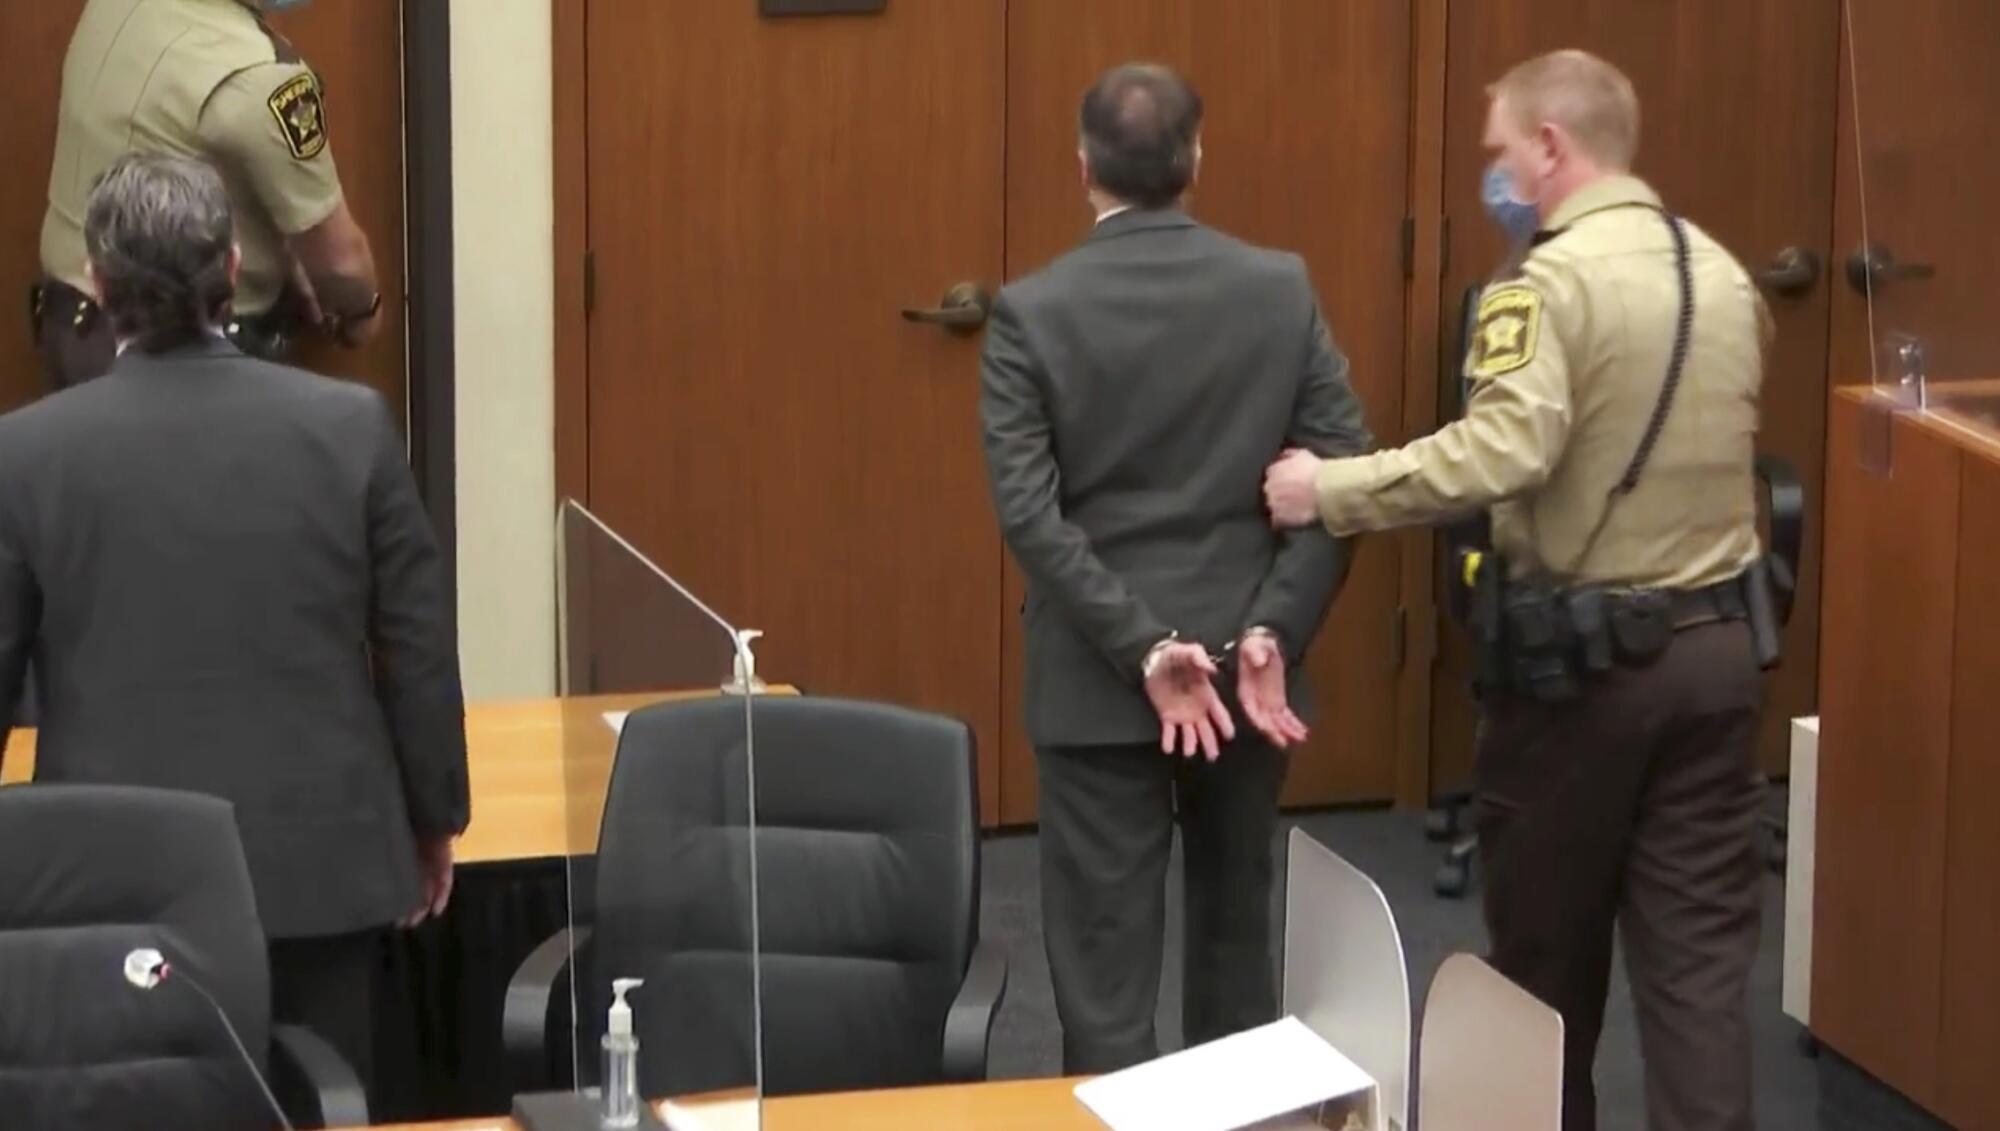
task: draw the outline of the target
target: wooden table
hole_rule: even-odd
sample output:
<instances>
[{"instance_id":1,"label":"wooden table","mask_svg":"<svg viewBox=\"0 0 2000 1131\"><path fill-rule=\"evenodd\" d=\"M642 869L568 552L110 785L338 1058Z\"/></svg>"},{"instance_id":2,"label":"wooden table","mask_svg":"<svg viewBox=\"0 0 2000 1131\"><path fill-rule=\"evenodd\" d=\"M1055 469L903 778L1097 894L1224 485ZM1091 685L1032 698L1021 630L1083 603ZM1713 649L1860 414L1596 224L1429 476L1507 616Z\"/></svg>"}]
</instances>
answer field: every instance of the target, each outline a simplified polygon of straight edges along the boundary
<instances>
[{"instance_id":1,"label":"wooden table","mask_svg":"<svg viewBox=\"0 0 2000 1131\"><path fill-rule=\"evenodd\" d=\"M768 1099L761 1107L762 1131L1102 1131L1103 1125L1072 1095L1077 1079L1040 1079ZM396 1126L396 1131L519 1131L518 1126L505 1118ZM717 1118L715 1131L723 1131L737 1125ZM689 1104L698 1117L705 1105Z\"/></svg>"},{"instance_id":2,"label":"wooden table","mask_svg":"<svg viewBox=\"0 0 2000 1131\"><path fill-rule=\"evenodd\" d=\"M587 854L595 850L597 828L616 745L616 733L603 716L662 702L705 698L718 693L702 690L469 704L466 715L472 822L456 847L460 864ZM25 781L33 776L36 732L23 728L12 733L0 771L0 785ZM796 694L792 689L779 687L772 694Z\"/></svg>"}]
</instances>

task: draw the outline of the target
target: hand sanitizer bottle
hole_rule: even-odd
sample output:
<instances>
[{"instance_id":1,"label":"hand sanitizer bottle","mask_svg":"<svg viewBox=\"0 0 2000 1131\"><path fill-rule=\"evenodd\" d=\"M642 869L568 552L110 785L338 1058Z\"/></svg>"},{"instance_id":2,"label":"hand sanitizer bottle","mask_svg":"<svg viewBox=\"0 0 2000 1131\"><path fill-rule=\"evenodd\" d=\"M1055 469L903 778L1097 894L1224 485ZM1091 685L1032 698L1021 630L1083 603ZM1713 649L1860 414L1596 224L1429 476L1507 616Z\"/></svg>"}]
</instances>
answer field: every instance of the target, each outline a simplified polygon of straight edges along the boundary
<instances>
[{"instance_id":1,"label":"hand sanitizer bottle","mask_svg":"<svg viewBox=\"0 0 2000 1131\"><path fill-rule=\"evenodd\" d=\"M625 995L642 985L644 980L627 978L613 980L614 1001L609 1010L606 1033L602 1040L604 1058L602 1082L603 1126L610 1128L633 1128L640 1123L640 1099L637 1080L639 1043L633 1032L632 1012Z\"/></svg>"}]
</instances>

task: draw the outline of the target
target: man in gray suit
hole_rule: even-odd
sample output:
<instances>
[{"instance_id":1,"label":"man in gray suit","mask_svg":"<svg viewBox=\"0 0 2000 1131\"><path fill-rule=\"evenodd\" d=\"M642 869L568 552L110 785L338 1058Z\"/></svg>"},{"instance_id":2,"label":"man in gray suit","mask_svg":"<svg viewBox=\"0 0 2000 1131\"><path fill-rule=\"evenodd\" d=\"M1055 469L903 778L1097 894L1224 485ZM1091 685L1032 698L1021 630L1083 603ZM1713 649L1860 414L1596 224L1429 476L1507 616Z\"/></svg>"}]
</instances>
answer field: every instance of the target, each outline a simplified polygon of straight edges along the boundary
<instances>
[{"instance_id":1,"label":"man in gray suit","mask_svg":"<svg viewBox=\"0 0 2000 1131\"><path fill-rule=\"evenodd\" d=\"M1001 291L990 318L983 360L982 422L991 485L1004 536L1027 578L1025 712L1040 771L1043 916L1068 1074L1111 1071L1158 1055L1154 1025L1162 963L1166 875L1175 816L1181 825L1186 867L1185 1039L1198 1044L1277 1017L1270 905L1277 804L1287 748L1307 736L1293 705L1307 697L1299 666L1345 573L1349 547L1316 530L1276 533L1261 501L1262 466L1288 446L1326 454L1360 454L1371 439L1299 257L1252 247L1195 222L1180 206L1199 165L1200 97L1166 67L1131 64L1108 71L1083 97L1082 178L1098 222L1085 244Z\"/></svg>"},{"instance_id":2,"label":"man in gray suit","mask_svg":"<svg viewBox=\"0 0 2000 1131\"><path fill-rule=\"evenodd\" d=\"M437 547L389 411L372 390L247 358L222 336L238 265L229 203L220 175L200 162L161 156L123 157L92 191L86 222L91 276L120 348L108 374L0 419L0 735L4 735L31 656L41 701L36 780L135 784L207 792L233 802L270 951L273 1016L319 1030L364 1073L368 1072L370 972L383 929L442 911L452 880L451 840L469 821L463 707L453 622Z\"/></svg>"}]
</instances>

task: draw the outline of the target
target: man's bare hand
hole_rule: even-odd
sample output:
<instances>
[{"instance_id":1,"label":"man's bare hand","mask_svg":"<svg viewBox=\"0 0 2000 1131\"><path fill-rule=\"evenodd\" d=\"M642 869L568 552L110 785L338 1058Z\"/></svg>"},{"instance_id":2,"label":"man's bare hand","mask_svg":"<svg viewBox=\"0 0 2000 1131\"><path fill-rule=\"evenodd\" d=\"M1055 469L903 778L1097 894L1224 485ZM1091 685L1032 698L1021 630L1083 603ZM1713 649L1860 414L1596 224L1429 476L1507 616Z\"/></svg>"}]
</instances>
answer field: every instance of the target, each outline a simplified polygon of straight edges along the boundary
<instances>
[{"instance_id":1,"label":"man's bare hand","mask_svg":"<svg viewBox=\"0 0 2000 1131\"><path fill-rule=\"evenodd\" d=\"M453 839L448 836L421 840L418 846L418 854L424 903L399 923L404 928L413 928L428 919L442 915L449 901L454 881Z\"/></svg>"},{"instance_id":2,"label":"man's bare hand","mask_svg":"<svg viewBox=\"0 0 2000 1131\"><path fill-rule=\"evenodd\" d=\"M1161 741L1163 753L1192 757L1199 751L1211 762L1219 757L1221 744L1235 738L1234 722L1212 682L1218 668L1201 645L1175 642L1162 645L1153 656L1154 667L1145 680L1145 690L1162 723Z\"/></svg>"},{"instance_id":3,"label":"man's bare hand","mask_svg":"<svg viewBox=\"0 0 2000 1131\"><path fill-rule=\"evenodd\" d=\"M1285 660L1276 640L1266 632L1253 632L1246 635L1238 647L1237 694L1247 720L1276 747L1283 749L1307 739L1309 730L1289 706L1286 687Z\"/></svg>"},{"instance_id":4,"label":"man's bare hand","mask_svg":"<svg viewBox=\"0 0 2000 1131\"><path fill-rule=\"evenodd\" d=\"M1315 522L1318 516L1316 483L1321 459L1310 452L1298 449L1289 449L1267 469L1264 487L1265 499L1275 527L1283 528L1302 527Z\"/></svg>"}]
</instances>

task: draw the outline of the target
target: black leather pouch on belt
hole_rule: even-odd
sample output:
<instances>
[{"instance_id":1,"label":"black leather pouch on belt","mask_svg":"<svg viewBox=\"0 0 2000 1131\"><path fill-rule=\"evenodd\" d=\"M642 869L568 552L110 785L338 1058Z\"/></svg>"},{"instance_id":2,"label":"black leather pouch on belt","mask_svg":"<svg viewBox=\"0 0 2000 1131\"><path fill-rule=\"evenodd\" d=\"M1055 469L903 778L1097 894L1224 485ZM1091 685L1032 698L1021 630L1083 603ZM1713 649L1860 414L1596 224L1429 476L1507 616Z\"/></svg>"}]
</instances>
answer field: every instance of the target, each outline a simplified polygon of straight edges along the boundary
<instances>
[{"instance_id":1,"label":"black leather pouch on belt","mask_svg":"<svg viewBox=\"0 0 2000 1131\"><path fill-rule=\"evenodd\" d=\"M1545 584L1523 583L1509 586L1503 600L1502 609L1512 686L1517 694L1544 702L1561 702L1576 698L1580 691L1575 659L1575 642L1568 609L1561 595Z\"/></svg>"},{"instance_id":2,"label":"black leather pouch on belt","mask_svg":"<svg viewBox=\"0 0 2000 1131\"><path fill-rule=\"evenodd\" d=\"M1637 590L1613 595L1607 598L1607 619L1611 644L1618 661L1629 666L1641 667L1650 665L1668 648L1676 631L1674 602L1670 594L1660 590Z\"/></svg>"},{"instance_id":3,"label":"black leather pouch on belt","mask_svg":"<svg viewBox=\"0 0 2000 1131\"><path fill-rule=\"evenodd\" d=\"M1566 591L1563 596L1575 642L1577 663L1585 674L1596 675L1609 671L1613 664L1613 646L1607 619L1609 598L1603 589L1595 586L1586 586Z\"/></svg>"}]
</instances>

